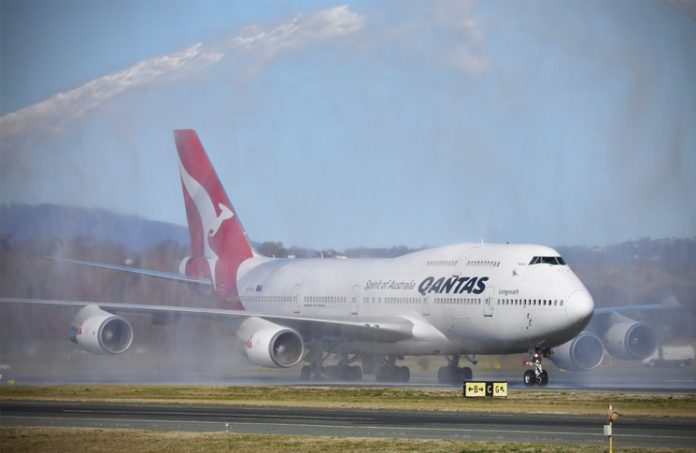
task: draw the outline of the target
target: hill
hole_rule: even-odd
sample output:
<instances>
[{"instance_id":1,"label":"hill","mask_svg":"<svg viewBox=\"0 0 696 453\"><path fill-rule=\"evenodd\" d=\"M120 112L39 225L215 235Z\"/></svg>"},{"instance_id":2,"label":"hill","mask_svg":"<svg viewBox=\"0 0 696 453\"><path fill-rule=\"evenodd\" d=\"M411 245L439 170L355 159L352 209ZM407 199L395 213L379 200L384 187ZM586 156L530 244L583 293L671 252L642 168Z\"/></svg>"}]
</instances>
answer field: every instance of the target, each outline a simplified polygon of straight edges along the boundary
<instances>
[{"instance_id":1,"label":"hill","mask_svg":"<svg viewBox=\"0 0 696 453\"><path fill-rule=\"evenodd\" d=\"M188 245L189 241L187 227L151 220L135 216L123 215L102 209L73 207L49 204L32 205L12 204L1 204L0 209L0 235L10 243L20 241L40 239L57 239L68 240L80 237L86 237L120 244L133 251L139 251L171 239L182 245Z\"/></svg>"}]
</instances>

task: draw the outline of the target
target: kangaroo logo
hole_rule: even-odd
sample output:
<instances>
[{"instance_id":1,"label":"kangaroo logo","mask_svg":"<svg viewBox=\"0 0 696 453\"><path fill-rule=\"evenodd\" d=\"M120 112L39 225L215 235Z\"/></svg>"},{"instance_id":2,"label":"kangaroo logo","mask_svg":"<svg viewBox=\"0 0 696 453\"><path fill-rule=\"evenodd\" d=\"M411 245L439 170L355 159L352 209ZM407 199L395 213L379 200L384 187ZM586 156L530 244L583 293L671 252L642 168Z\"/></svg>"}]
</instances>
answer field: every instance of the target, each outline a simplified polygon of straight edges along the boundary
<instances>
[{"instance_id":1,"label":"kangaroo logo","mask_svg":"<svg viewBox=\"0 0 696 453\"><path fill-rule=\"evenodd\" d=\"M221 226L224 221L229 219L234 216L233 212L225 205L221 203L218 203L218 207L221 212L219 216L215 216L214 221L213 219L211 227L208 231L208 237L211 237L215 235Z\"/></svg>"},{"instance_id":2,"label":"kangaroo logo","mask_svg":"<svg viewBox=\"0 0 696 453\"><path fill-rule=\"evenodd\" d=\"M182 181L189 195L193 201L199 213L201 220L203 229L204 255L209 264L212 282L216 287L216 267L219 257L210 246L210 238L215 236L224 222L235 216L231 209L222 203L217 203L221 213L218 215L215 209L213 202L205 188L188 173L180 160L180 170Z\"/></svg>"}]
</instances>

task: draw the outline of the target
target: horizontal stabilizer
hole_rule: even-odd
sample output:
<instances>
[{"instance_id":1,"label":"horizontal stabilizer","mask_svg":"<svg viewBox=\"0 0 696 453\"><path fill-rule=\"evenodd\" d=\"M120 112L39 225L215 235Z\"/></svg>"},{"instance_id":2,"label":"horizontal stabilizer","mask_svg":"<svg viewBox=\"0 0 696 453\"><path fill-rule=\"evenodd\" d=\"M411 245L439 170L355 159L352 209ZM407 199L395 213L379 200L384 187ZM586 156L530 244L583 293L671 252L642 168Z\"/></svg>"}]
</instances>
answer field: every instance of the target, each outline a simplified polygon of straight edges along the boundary
<instances>
[{"instance_id":1,"label":"horizontal stabilizer","mask_svg":"<svg viewBox=\"0 0 696 453\"><path fill-rule=\"evenodd\" d=\"M52 260L99 269L111 270L125 272L143 276L163 279L205 286L207 287L211 285L211 281L207 279L187 276L174 273L125 266L102 263L97 263L85 261L63 258L51 257Z\"/></svg>"}]
</instances>

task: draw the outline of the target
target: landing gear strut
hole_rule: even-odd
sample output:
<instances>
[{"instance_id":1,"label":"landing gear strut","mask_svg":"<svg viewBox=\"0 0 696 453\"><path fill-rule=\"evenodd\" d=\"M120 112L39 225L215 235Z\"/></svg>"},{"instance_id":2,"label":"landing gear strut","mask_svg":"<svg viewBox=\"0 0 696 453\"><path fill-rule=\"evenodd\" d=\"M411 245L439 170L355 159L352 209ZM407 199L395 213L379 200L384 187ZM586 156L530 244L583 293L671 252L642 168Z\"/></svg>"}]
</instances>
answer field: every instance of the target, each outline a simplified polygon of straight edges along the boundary
<instances>
[{"instance_id":1,"label":"landing gear strut","mask_svg":"<svg viewBox=\"0 0 696 453\"><path fill-rule=\"evenodd\" d=\"M536 345L535 350L530 359L525 364L531 368L526 370L524 374L523 379L525 386L535 386L533 385L546 386L548 383L548 372L542 368L542 358L550 355L550 349L542 349L541 345Z\"/></svg>"},{"instance_id":2,"label":"landing gear strut","mask_svg":"<svg viewBox=\"0 0 696 453\"><path fill-rule=\"evenodd\" d=\"M321 343L315 341L315 344L309 349L305 360L309 361L311 365L306 365L301 368L300 375L302 381L319 381L324 380L324 372L323 361L327 358L322 356L322 347Z\"/></svg>"},{"instance_id":3,"label":"landing gear strut","mask_svg":"<svg viewBox=\"0 0 696 453\"><path fill-rule=\"evenodd\" d=\"M390 356L385 357L384 364L378 368L375 373L375 377L378 382L398 382L405 383L410 381L410 369L406 366L396 366L395 362L399 357L390 355Z\"/></svg>"},{"instance_id":4,"label":"landing gear strut","mask_svg":"<svg viewBox=\"0 0 696 453\"><path fill-rule=\"evenodd\" d=\"M326 355L323 355L322 344L317 342L310 350L306 358L310 363L310 365L306 365L301 368L300 377L302 381L321 381L328 380L351 381L360 381L362 378L362 371L360 366L351 366L350 364L359 358L355 356L350 357L346 354L342 356L336 365L323 367L323 363L336 347L337 343L327 351Z\"/></svg>"},{"instance_id":5,"label":"landing gear strut","mask_svg":"<svg viewBox=\"0 0 696 453\"><path fill-rule=\"evenodd\" d=\"M325 375L329 380L350 381L358 381L362 380L362 371L359 365L351 366L350 364L358 359L357 355L350 357L347 354L341 357L337 365L325 367Z\"/></svg>"},{"instance_id":6,"label":"landing gear strut","mask_svg":"<svg viewBox=\"0 0 696 453\"><path fill-rule=\"evenodd\" d=\"M470 380L473 374L471 367L459 367L459 360L460 356L455 354L452 358L448 358L449 364L446 366L439 368L438 373L438 381L442 384L451 384L460 385L463 381Z\"/></svg>"}]
</instances>

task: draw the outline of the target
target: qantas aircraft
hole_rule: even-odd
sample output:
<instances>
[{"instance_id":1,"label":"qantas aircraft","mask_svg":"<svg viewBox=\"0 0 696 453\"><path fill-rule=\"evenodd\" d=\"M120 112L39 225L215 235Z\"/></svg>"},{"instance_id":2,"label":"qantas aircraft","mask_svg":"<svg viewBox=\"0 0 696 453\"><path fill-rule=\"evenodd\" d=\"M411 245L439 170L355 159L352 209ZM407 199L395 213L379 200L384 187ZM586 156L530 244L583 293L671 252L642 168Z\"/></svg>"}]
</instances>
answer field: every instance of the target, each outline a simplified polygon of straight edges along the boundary
<instances>
[{"instance_id":1,"label":"qantas aircraft","mask_svg":"<svg viewBox=\"0 0 696 453\"><path fill-rule=\"evenodd\" d=\"M254 250L194 130L177 130L174 134L179 158L180 172L191 243L191 255L181 262L178 274L114 265L68 260L73 263L167 279L212 288L222 308L182 307L60 300L0 299L4 303L34 303L80 307L72 323L71 339L88 352L117 354L128 350L135 334L126 318L129 314L196 316L234 323L244 354L258 366L285 368L305 363L300 372L302 380L360 380L364 374L374 374L377 381L408 382L411 371L396 362L410 355L446 355L449 364L439 369L438 380L442 383L459 383L472 377L471 367L460 367L460 357L476 364L475 354L530 353L529 369L523 374L525 385L547 385L549 373L541 367L544 356L566 369L592 369L600 363L606 350L616 357L639 360L651 355L656 347L656 335L650 326L622 315L636 307L596 309L588 291L557 251L542 245L465 243L426 249L391 259L283 259L264 257ZM330 355L337 359L337 365L323 366ZM594 314L593 329L585 330ZM647 310L660 306L641 306Z\"/></svg>"}]
</instances>

